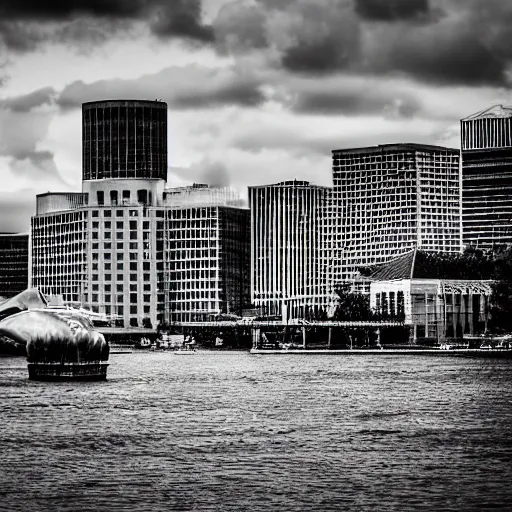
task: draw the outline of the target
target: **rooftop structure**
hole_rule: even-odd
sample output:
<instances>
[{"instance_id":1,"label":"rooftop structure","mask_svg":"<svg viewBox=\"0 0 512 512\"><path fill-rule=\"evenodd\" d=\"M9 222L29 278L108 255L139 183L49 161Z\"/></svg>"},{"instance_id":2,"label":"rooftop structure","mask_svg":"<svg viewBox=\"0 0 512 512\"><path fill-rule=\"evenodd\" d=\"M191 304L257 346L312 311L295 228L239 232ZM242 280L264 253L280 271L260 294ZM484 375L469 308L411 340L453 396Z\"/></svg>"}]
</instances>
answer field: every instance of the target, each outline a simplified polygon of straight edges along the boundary
<instances>
[{"instance_id":1,"label":"rooftop structure","mask_svg":"<svg viewBox=\"0 0 512 512\"><path fill-rule=\"evenodd\" d=\"M106 100L84 103L82 107L82 122L83 180L93 180L117 178L167 179L167 103L159 101L124 100Z\"/></svg>"}]
</instances>

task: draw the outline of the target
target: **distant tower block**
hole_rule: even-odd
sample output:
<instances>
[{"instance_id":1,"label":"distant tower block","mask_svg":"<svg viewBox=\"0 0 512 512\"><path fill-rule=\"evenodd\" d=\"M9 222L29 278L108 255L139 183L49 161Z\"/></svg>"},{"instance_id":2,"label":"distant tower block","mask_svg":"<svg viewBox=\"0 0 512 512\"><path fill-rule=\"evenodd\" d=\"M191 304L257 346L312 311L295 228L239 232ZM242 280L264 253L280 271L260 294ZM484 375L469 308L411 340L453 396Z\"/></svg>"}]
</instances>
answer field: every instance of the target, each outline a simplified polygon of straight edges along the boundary
<instances>
[{"instance_id":1,"label":"distant tower block","mask_svg":"<svg viewBox=\"0 0 512 512\"><path fill-rule=\"evenodd\" d=\"M115 100L90 102L82 104L83 180L95 180L117 178L167 179L167 103L160 101Z\"/></svg>"}]
</instances>

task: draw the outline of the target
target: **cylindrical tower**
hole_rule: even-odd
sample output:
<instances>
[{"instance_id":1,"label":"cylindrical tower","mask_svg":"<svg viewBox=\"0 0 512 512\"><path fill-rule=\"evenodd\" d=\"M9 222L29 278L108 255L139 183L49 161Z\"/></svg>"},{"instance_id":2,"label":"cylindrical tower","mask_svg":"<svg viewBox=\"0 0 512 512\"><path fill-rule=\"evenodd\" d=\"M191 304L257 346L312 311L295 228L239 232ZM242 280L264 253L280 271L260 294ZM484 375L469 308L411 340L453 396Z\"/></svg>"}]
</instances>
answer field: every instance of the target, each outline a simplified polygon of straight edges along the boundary
<instances>
[{"instance_id":1,"label":"cylindrical tower","mask_svg":"<svg viewBox=\"0 0 512 512\"><path fill-rule=\"evenodd\" d=\"M85 102L82 106L82 122L83 180L94 180L116 178L167 179L167 103L160 101L116 100Z\"/></svg>"}]
</instances>

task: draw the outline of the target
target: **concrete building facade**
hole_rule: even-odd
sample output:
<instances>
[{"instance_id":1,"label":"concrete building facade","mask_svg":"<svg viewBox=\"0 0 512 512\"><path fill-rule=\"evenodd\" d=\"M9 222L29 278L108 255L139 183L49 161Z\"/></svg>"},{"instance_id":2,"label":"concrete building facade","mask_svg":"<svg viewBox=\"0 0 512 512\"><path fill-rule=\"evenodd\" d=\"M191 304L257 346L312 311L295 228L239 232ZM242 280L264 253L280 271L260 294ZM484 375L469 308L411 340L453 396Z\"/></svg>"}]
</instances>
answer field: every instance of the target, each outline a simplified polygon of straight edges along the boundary
<instances>
[{"instance_id":1,"label":"concrete building facade","mask_svg":"<svg viewBox=\"0 0 512 512\"><path fill-rule=\"evenodd\" d=\"M327 187L314 186L307 182L294 180L270 185L249 187L249 202L251 213L251 301L266 315L277 315L288 318L305 317L307 310L314 310L324 306L328 301L327 276L325 270L325 260L331 251L327 251L324 221L329 191Z\"/></svg>"},{"instance_id":2,"label":"concrete building facade","mask_svg":"<svg viewBox=\"0 0 512 512\"><path fill-rule=\"evenodd\" d=\"M169 289L168 295L169 303L166 308L167 322L207 321L220 314L232 314L241 315L243 308L250 304L249 291L249 277L250 218L248 208L240 208L240 198L228 189L211 189L205 186L197 186L169 190L166 197L167 201L165 234L169 241L166 251L165 265L168 272L165 281Z\"/></svg>"},{"instance_id":3,"label":"concrete building facade","mask_svg":"<svg viewBox=\"0 0 512 512\"><path fill-rule=\"evenodd\" d=\"M120 327L155 327L159 323L197 319L196 311L204 316L232 311L238 313L249 300L249 293L241 278L249 273L249 214L236 193L229 189L216 189L201 185L167 190L163 170L167 173L166 144L153 141L153 121L159 125L158 134L162 130L161 121L166 126L166 104L161 102L96 102L84 105L84 124L91 128L84 140L84 178L81 193L50 193L37 196L37 209L31 225L31 285L39 288L46 295L62 296L66 304L82 306L107 316ZM125 108L125 125L146 130L142 135L126 136L111 136L107 151L103 134L94 144L90 142L93 125L97 133L114 125L114 109ZM117 145L119 151L127 145L128 160L111 161ZM108 108L110 113L98 114L99 110ZM146 134L151 145L148 150ZM165 105L165 114L160 112Z\"/></svg>"},{"instance_id":4,"label":"concrete building facade","mask_svg":"<svg viewBox=\"0 0 512 512\"><path fill-rule=\"evenodd\" d=\"M459 154L458 150L435 146L412 144L389 144L362 148L333 150L333 187L330 214L333 218L332 247L336 257L333 261L332 278L334 282L352 282L358 277L358 268L362 266L380 264L416 247L425 251L460 252L462 247L460 218L461 208Z\"/></svg>"},{"instance_id":5,"label":"concrete building facade","mask_svg":"<svg viewBox=\"0 0 512 512\"><path fill-rule=\"evenodd\" d=\"M497 105L461 120L462 193L463 243L468 246L476 246L483 249L490 248L495 245L512 243L512 106Z\"/></svg>"}]
</instances>

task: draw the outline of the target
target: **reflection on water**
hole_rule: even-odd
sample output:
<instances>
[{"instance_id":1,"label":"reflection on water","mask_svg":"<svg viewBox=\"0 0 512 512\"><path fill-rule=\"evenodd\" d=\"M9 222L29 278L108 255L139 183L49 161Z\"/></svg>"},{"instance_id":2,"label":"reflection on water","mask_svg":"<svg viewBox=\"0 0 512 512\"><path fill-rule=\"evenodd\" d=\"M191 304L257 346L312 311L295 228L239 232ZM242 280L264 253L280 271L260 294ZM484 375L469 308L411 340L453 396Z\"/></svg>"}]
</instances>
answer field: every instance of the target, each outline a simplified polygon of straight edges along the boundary
<instances>
[{"instance_id":1,"label":"reflection on water","mask_svg":"<svg viewBox=\"0 0 512 512\"><path fill-rule=\"evenodd\" d=\"M25 511L130 510L224 510L228 511L257 510L512 510L512 361L410 356L252 356L246 353L200 353L187 357L169 353L138 353L111 356L108 383L44 383L28 381L26 363L22 358L0 358L0 509Z\"/></svg>"}]
</instances>

